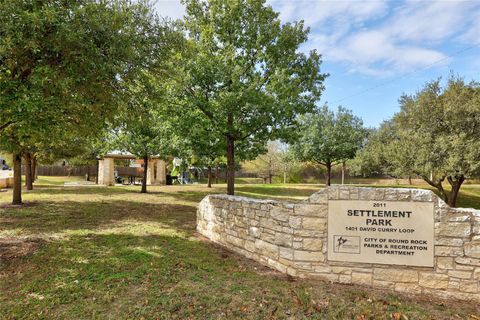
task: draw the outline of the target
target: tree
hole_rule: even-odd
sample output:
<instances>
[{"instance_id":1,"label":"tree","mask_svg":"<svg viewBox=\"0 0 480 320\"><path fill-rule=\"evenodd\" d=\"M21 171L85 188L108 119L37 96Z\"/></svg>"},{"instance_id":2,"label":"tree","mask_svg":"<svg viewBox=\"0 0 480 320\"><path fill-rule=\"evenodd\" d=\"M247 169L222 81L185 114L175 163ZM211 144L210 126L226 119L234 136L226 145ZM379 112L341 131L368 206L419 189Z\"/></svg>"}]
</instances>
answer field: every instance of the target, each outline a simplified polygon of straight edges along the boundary
<instances>
[{"instance_id":1,"label":"tree","mask_svg":"<svg viewBox=\"0 0 480 320\"><path fill-rule=\"evenodd\" d=\"M323 89L323 80L327 75L320 73L320 57L314 50L308 55L299 52L299 48L307 39L308 29L304 29L303 22L288 23L282 25L276 12L262 0L205 1L199 0L185 0L186 10L184 27L188 38L187 50L183 50L179 57L180 74L171 75L179 87L177 103L187 112L191 110L198 110L211 128L225 140L227 163L227 194L234 195L235 156L237 152L244 152L252 155L264 149L266 141L282 137L288 129L294 129L298 115L312 111Z\"/></svg>"},{"instance_id":2,"label":"tree","mask_svg":"<svg viewBox=\"0 0 480 320\"><path fill-rule=\"evenodd\" d=\"M254 160L245 162L242 166L246 171L255 173L258 177L262 177L266 181L268 180L271 185L272 182L272 177L280 175L282 172L284 176L284 183L286 183L286 174L288 170L288 159L286 150L282 147L278 141L270 141L267 146L267 152L256 157Z\"/></svg>"},{"instance_id":3,"label":"tree","mask_svg":"<svg viewBox=\"0 0 480 320\"><path fill-rule=\"evenodd\" d=\"M371 129L367 130L367 135L365 143L357 153L354 159L349 162L350 170L353 174L369 177L375 175L388 175L396 178L410 175L411 172L402 168L393 166L393 162L397 162L408 163L410 158L414 156L415 152L410 146L409 140L404 137L400 136L395 123L391 120L387 120L382 123L378 129ZM397 151L398 148L403 148L402 152Z\"/></svg>"},{"instance_id":4,"label":"tree","mask_svg":"<svg viewBox=\"0 0 480 320\"><path fill-rule=\"evenodd\" d=\"M480 84L476 82L466 83L460 77L450 76L445 87L441 87L440 79L427 83L420 91L413 95L404 95L399 99L401 111L394 116L393 121L395 125L396 137L392 139L389 145L396 153L390 153L389 162L393 169L418 175L430 185L437 189L442 199L451 206L456 206L459 190L466 179L480 173L480 103ZM452 188L450 193L445 190L443 184L446 179Z\"/></svg>"},{"instance_id":5,"label":"tree","mask_svg":"<svg viewBox=\"0 0 480 320\"><path fill-rule=\"evenodd\" d=\"M212 167L217 166L223 154L224 147L225 143L221 136L220 136L206 126L197 125L191 128L190 129L188 137L183 138L187 141L186 146L190 151L192 156L197 158L197 164L203 164L207 166L207 187L211 189L212 181ZM218 174L218 166L217 168L216 176ZM191 130L197 130L194 132Z\"/></svg>"},{"instance_id":6,"label":"tree","mask_svg":"<svg viewBox=\"0 0 480 320\"><path fill-rule=\"evenodd\" d=\"M13 204L22 204L20 171L22 155L30 150L39 150L37 147L55 143L66 137L76 136L93 136L101 132L116 113L118 99L117 90L123 79L140 66L144 40L142 28L151 22L148 8L142 3L131 4L129 0L105 1L86 0L72 1L47 0L43 1L13 0L0 2L0 108L0 149L13 153L15 178L13 198Z\"/></svg>"},{"instance_id":7,"label":"tree","mask_svg":"<svg viewBox=\"0 0 480 320\"><path fill-rule=\"evenodd\" d=\"M177 136L181 137L182 147L176 150L182 154L176 154L184 159L190 158L192 165L207 167L207 187L211 188L212 180L212 167L215 166L216 172L216 176L218 176L218 167L225 149L225 141L222 135L215 130L211 128L209 121L202 116L202 112L198 109L188 110L188 112L181 108L170 108L170 115L175 123L174 129Z\"/></svg>"},{"instance_id":8,"label":"tree","mask_svg":"<svg viewBox=\"0 0 480 320\"><path fill-rule=\"evenodd\" d=\"M121 90L123 108L119 118L119 125L116 129L116 138L114 144L123 150L131 153L143 159L144 172L142 182L141 193L147 193L148 162L151 156L157 155L165 159L169 155L171 155L177 143L174 133L174 112L169 112L169 105L165 104L164 100L167 90L165 83L165 74L173 72L169 61L171 53L183 44L183 37L172 24L166 22L161 23L157 16L150 16L151 23L145 24L140 31L143 35L144 41L140 47L142 60L141 69L137 72L131 73L126 77Z\"/></svg>"},{"instance_id":9,"label":"tree","mask_svg":"<svg viewBox=\"0 0 480 320\"><path fill-rule=\"evenodd\" d=\"M172 120L168 115L165 105L162 105L160 98L161 89L156 78L149 73L145 72L134 80L129 83L126 89L125 100L125 110L122 114L122 118L119 126L115 131L115 136L113 144L123 151L127 151L140 158L143 159L144 175L143 173L141 193L147 193L148 163L150 158L157 155L164 158L172 154L176 144Z\"/></svg>"},{"instance_id":10,"label":"tree","mask_svg":"<svg viewBox=\"0 0 480 320\"><path fill-rule=\"evenodd\" d=\"M365 131L362 120L358 117L354 116L352 112L342 107L338 107L336 114L325 105L314 113L301 117L301 125L298 142L292 146L295 153L299 160L304 161L310 161L323 166L327 168L326 183L328 187L331 183L331 172L332 166L339 164L346 160L354 158L356 153L360 148L365 138Z\"/></svg>"}]
</instances>

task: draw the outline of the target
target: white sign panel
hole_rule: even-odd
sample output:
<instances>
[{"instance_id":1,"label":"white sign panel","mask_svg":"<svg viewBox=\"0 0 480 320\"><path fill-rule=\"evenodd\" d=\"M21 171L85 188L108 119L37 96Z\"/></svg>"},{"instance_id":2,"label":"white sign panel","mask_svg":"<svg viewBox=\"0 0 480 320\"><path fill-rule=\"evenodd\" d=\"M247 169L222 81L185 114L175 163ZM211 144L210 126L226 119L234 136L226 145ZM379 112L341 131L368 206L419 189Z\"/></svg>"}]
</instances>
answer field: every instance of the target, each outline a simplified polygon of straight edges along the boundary
<instances>
[{"instance_id":1,"label":"white sign panel","mask_svg":"<svg viewBox=\"0 0 480 320\"><path fill-rule=\"evenodd\" d=\"M328 260L335 261L402 265L434 267L434 210L433 203L429 202L370 201L336 200L330 200L328 206Z\"/></svg>"}]
</instances>

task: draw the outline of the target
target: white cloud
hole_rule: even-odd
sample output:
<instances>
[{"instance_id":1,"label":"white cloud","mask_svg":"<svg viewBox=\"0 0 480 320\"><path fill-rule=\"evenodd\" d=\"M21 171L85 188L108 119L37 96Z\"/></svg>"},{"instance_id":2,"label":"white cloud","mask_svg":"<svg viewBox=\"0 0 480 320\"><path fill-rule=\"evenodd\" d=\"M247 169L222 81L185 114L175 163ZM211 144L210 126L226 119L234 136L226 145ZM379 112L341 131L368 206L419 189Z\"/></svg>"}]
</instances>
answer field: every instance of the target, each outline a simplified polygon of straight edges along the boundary
<instances>
[{"instance_id":1,"label":"white cloud","mask_svg":"<svg viewBox=\"0 0 480 320\"><path fill-rule=\"evenodd\" d=\"M315 1L309 0L299 0L295 1L289 0L273 0L268 2L272 7L280 12L280 18L284 21L291 21L304 20L307 25L313 26L322 23L332 22L336 23L341 21L346 24L351 24L360 23L369 19L382 16L386 12L387 6L386 1L342 1L320 0Z\"/></svg>"},{"instance_id":2,"label":"white cloud","mask_svg":"<svg viewBox=\"0 0 480 320\"><path fill-rule=\"evenodd\" d=\"M395 72L408 72L428 66L435 62L442 62L447 60L446 56L438 51L406 44L396 44L388 34L388 33L376 30L357 33L349 37L342 43L340 47L333 51L335 60L344 61L349 63L351 71L364 73L369 75L380 76L387 76L395 74Z\"/></svg>"},{"instance_id":3,"label":"white cloud","mask_svg":"<svg viewBox=\"0 0 480 320\"><path fill-rule=\"evenodd\" d=\"M471 12L478 8L478 2L470 1L427 1L423 2L419 1L409 1L401 7L393 15L391 20L392 24L387 27L390 34L399 40L416 41L441 41L456 34L460 30L464 29L472 18Z\"/></svg>"},{"instance_id":4,"label":"white cloud","mask_svg":"<svg viewBox=\"0 0 480 320\"><path fill-rule=\"evenodd\" d=\"M383 77L425 68L438 61L438 65L448 63L447 55L442 51L446 42L453 41L462 46L480 42L480 1L457 0L429 1L407 0L400 2L381 0L362 1L350 0L268 0L268 4L278 11L282 22L304 20L306 25L312 27L309 41L301 49L306 50L316 49L324 56L324 60L343 64L350 71L379 77ZM185 9L179 0L157 0L155 6L159 15L179 19L184 15Z\"/></svg>"},{"instance_id":5,"label":"white cloud","mask_svg":"<svg viewBox=\"0 0 480 320\"><path fill-rule=\"evenodd\" d=\"M468 43L475 44L480 43L480 10L478 10L477 13L472 20L472 21L469 26L465 33L461 36L461 40L462 40Z\"/></svg>"},{"instance_id":6,"label":"white cloud","mask_svg":"<svg viewBox=\"0 0 480 320\"><path fill-rule=\"evenodd\" d=\"M394 75L400 72L409 72L434 65L441 65L448 62L447 56L439 49L447 41L480 41L480 2L474 1L420 1L410 0L402 2L366 1L296 1L279 0L271 2L274 8L280 11L282 20L289 21L303 19L311 26L312 32L309 42L304 48L305 50L316 49L324 55L324 60L343 63L349 71L382 77Z\"/></svg>"}]
</instances>

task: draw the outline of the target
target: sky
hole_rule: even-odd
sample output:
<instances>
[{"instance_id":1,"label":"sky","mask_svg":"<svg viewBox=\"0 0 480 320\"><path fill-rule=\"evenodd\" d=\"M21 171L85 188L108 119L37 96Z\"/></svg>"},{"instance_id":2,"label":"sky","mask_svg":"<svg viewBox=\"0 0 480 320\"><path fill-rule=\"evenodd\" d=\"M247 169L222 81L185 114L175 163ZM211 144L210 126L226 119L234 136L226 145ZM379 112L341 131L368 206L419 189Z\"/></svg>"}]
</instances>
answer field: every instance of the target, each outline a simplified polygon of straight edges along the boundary
<instances>
[{"instance_id":1,"label":"sky","mask_svg":"<svg viewBox=\"0 0 480 320\"><path fill-rule=\"evenodd\" d=\"M299 50L306 52L315 49L322 55L321 71L330 74L325 83L326 89L319 104L327 103L332 108L342 105L363 119L365 126L373 127L390 118L399 110L398 99L402 94L412 94L421 89L426 82L439 78L446 79L451 73L464 77L466 81L476 80L480 81L480 0L460 1L449 0L437 1L419 0L391 1L369 0L365 1L277 0L266 0L279 13L282 23L303 20L310 29L309 39ZM179 0L157 0L155 7L159 15L176 19L182 18L184 9Z\"/></svg>"}]
</instances>

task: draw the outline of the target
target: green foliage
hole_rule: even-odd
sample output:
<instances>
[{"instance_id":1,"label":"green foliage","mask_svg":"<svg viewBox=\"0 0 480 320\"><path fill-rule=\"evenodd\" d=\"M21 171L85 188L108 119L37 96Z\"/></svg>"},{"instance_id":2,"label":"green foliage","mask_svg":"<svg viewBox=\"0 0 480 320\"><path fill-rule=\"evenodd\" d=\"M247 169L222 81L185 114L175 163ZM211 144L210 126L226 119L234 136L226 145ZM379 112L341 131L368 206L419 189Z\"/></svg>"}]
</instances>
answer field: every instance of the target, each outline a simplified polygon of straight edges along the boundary
<instances>
[{"instance_id":1,"label":"green foliage","mask_svg":"<svg viewBox=\"0 0 480 320\"><path fill-rule=\"evenodd\" d=\"M452 76L448 81L445 87L441 87L440 80L427 83L423 89L414 95L405 95L400 98L401 111L395 115L394 120L398 125L401 131L415 146L415 161L412 166L415 173L421 176L428 176L432 170L437 177L449 177L461 176L470 177L480 173L480 120L480 84L475 82L466 84L463 80Z\"/></svg>"},{"instance_id":2,"label":"green foliage","mask_svg":"<svg viewBox=\"0 0 480 320\"><path fill-rule=\"evenodd\" d=\"M395 175L394 171L398 172L399 168L394 170L387 159L388 155L390 154L389 145L392 141L399 138L392 121L384 121L378 129L369 129L368 131L366 143L357 153L354 159L348 161L350 172L354 175L366 177L370 177L380 175L391 175L397 177L402 176L402 173ZM407 156L410 154L404 150L404 152L398 155ZM394 144L399 146L399 143Z\"/></svg>"},{"instance_id":3,"label":"green foliage","mask_svg":"<svg viewBox=\"0 0 480 320\"><path fill-rule=\"evenodd\" d=\"M149 157L153 155L159 155L164 158L172 154L177 143L176 137L172 135L173 124L170 120L165 106L161 102L161 98L158 94L161 90L159 83L151 74L145 72L136 79L128 83L126 87L125 100L125 109L120 116L120 123L115 132L115 137L113 143L118 149L129 152L140 158Z\"/></svg>"},{"instance_id":4,"label":"green foliage","mask_svg":"<svg viewBox=\"0 0 480 320\"><path fill-rule=\"evenodd\" d=\"M164 99L168 86L165 82L165 73L170 71L169 57L178 44L182 44L181 34L177 33L173 25L159 21L157 17L153 17L140 31L145 39L140 48L144 49L142 53L142 60L141 69L128 75L122 83L121 96L122 94L121 111L118 117L118 125L114 131L112 144L118 149L129 152L144 160L144 173L142 187L142 192L146 192L147 168L147 161L152 156L157 155L164 159L175 153L176 148L179 144L179 138L175 134L175 124L177 120Z\"/></svg>"},{"instance_id":5,"label":"green foliage","mask_svg":"<svg viewBox=\"0 0 480 320\"><path fill-rule=\"evenodd\" d=\"M253 160L244 162L242 165L242 169L247 172L256 174L258 177L266 179L271 183L274 181L277 182L283 182L285 183L289 181L289 174L294 164L294 157L287 145L282 144L278 141L270 141L267 146L267 152L258 156Z\"/></svg>"},{"instance_id":6,"label":"green foliage","mask_svg":"<svg viewBox=\"0 0 480 320\"><path fill-rule=\"evenodd\" d=\"M184 113L180 107L177 111L175 130L178 136L182 136L182 144L178 149L176 154L185 159L190 159L192 165L200 166L204 165L209 166L213 166L215 162L225 162L223 156L225 152L225 137L220 134L211 127L207 119L204 118L199 110L194 110Z\"/></svg>"},{"instance_id":7,"label":"green foliage","mask_svg":"<svg viewBox=\"0 0 480 320\"><path fill-rule=\"evenodd\" d=\"M83 151L82 144L89 144L91 139L97 138L115 117L121 95L119 91L122 82L141 67L143 57L150 49L148 38L150 34L152 17L148 7L142 2L133 3L127 0L109 0L105 1L87 0L71 1L49 0L43 1L14 0L0 2L0 108L0 149L13 153L20 163L20 154L33 155L41 152L46 159L68 156L74 156ZM21 204L21 179L15 179L13 203ZM16 167L14 177L21 175L19 163Z\"/></svg>"},{"instance_id":8,"label":"green foliage","mask_svg":"<svg viewBox=\"0 0 480 320\"><path fill-rule=\"evenodd\" d=\"M329 184L331 167L344 161L354 158L356 153L360 148L365 139L366 131L363 127L363 123L361 119L355 116L348 110L339 106L336 113L332 111L325 105L314 113L301 117L301 127L298 142L293 145L293 149L298 159L302 161L308 161L325 166L327 169L327 184Z\"/></svg>"},{"instance_id":9,"label":"green foliage","mask_svg":"<svg viewBox=\"0 0 480 320\"><path fill-rule=\"evenodd\" d=\"M64 156L60 158L68 159L68 163L74 166L97 165L100 158L107 153L113 149L112 145L112 141L108 140L108 135L106 131L102 136L97 137L86 140L77 145L80 150L74 150L70 156ZM51 152L51 158L48 162L51 163L56 160L63 154L65 149L61 149L63 150L58 152ZM40 161L43 163L47 162L47 158L40 153ZM69 144L70 147L73 144Z\"/></svg>"},{"instance_id":10,"label":"green foliage","mask_svg":"<svg viewBox=\"0 0 480 320\"><path fill-rule=\"evenodd\" d=\"M480 84L473 82L467 84L460 78L451 76L443 88L439 79L428 83L415 95L403 95L399 101L402 110L394 116L392 120L383 124L378 133L374 134L364 150L359 154L360 162L365 163L371 161L381 167L387 173L397 177L404 176L417 175L421 177L432 186L436 188L445 201L454 207L459 188L465 180L480 174L480 108ZM453 189L449 196L442 184L446 179Z\"/></svg>"},{"instance_id":11,"label":"green foliage","mask_svg":"<svg viewBox=\"0 0 480 320\"><path fill-rule=\"evenodd\" d=\"M415 153L411 162L394 163L395 167L400 167L420 176L431 185L437 188L443 197L450 205L455 206L458 192L465 179L480 174L480 117L480 84L473 82L467 84L460 78L452 76L448 80L446 86L442 88L439 80L427 83L423 89L414 95L405 95L400 98L401 111L395 115L394 120L400 128L401 136L408 137L410 148ZM452 192L448 196L441 185L446 178L452 188Z\"/></svg>"},{"instance_id":12,"label":"green foliage","mask_svg":"<svg viewBox=\"0 0 480 320\"><path fill-rule=\"evenodd\" d=\"M50 0L45 1L13 0L0 2L0 99L0 126L1 130L0 143L1 148L15 153L31 149L64 149L55 148L55 144L62 142L75 145L86 138L101 133L108 121L113 119L117 108L118 88L123 79L136 69L141 61L142 26L149 23L148 9L142 3L132 4L127 0L97 2L93 0L67 1Z\"/></svg>"},{"instance_id":13,"label":"green foliage","mask_svg":"<svg viewBox=\"0 0 480 320\"><path fill-rule=\"evenodd\" d=\"M267 140L288 136L288 131L295 127L297 115L312 111L323 89L323 82L325 75L320 73L320 56L313 50L308 56L298 51L299 46L307 40L308 29L304 29L303 22L285 24L281 24L276 12L262 0L208 1L191 0L186 2L186 14L184 26L188 36L188 50L184 50L180 55L178 64L181 68L181 73L173 76L177 83L177 101L186 112L196 112L203 123L215 133L215 140L220 136L228 142L226 147L231 146L231 152L227 152L229 160L229 169L233 168L234 159L233 148L242 157L251 159L263 151ZM229 183L233 194L233 178Z\"/></svg>"},{"instance_id":14,"label":"green foliage","mask_svg":"<svg viewBox=\"0 0 480 320\"><path fill-rule=\"evenodd\" d=\"M254 173L258 177L270 180L270 183L272 183L272 178L278 175L283 172L282 159L282 155L277 142L269 142L266 153L260 155L255 159L251 161L248 161L242 164L242 169L250 173Z\"/></svg>"}]
</instances>

